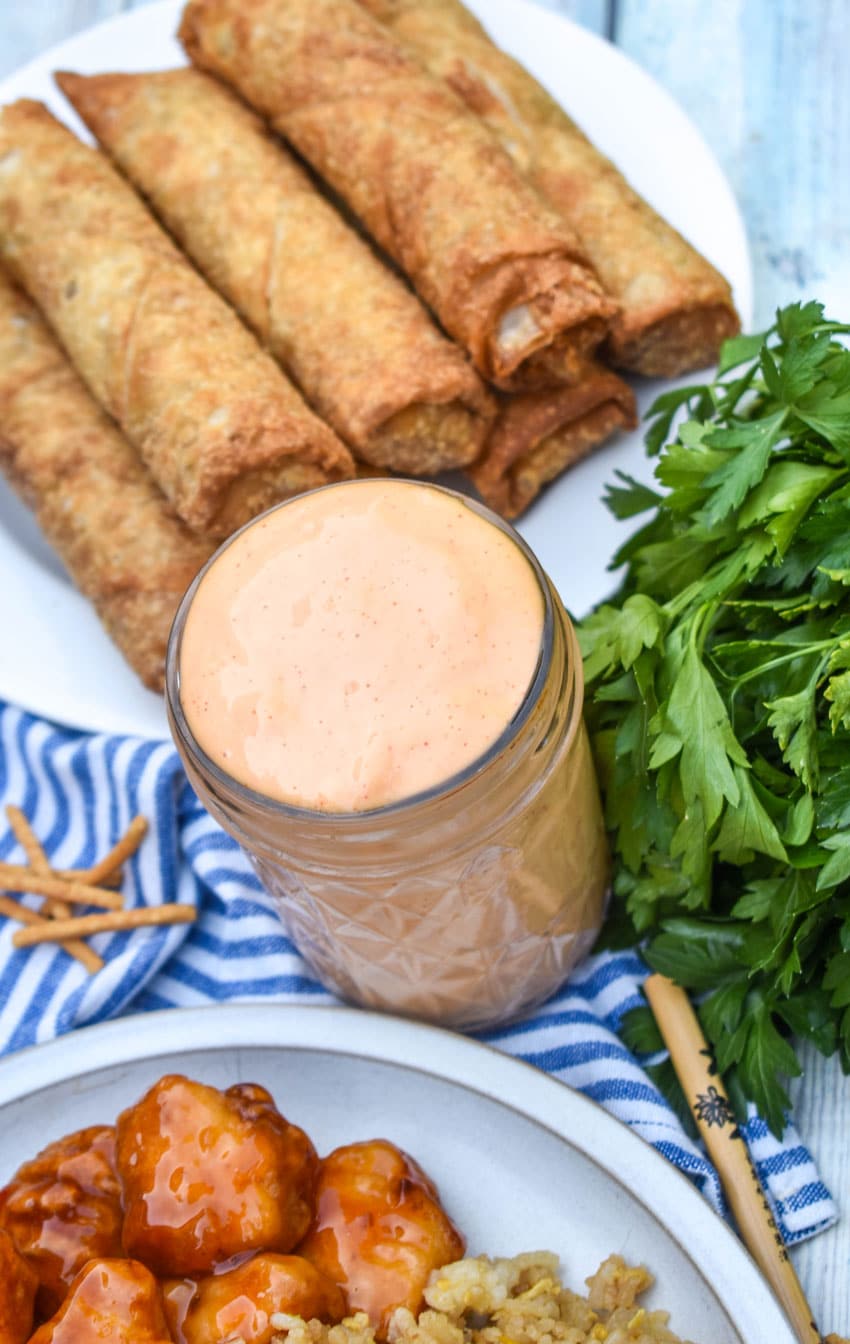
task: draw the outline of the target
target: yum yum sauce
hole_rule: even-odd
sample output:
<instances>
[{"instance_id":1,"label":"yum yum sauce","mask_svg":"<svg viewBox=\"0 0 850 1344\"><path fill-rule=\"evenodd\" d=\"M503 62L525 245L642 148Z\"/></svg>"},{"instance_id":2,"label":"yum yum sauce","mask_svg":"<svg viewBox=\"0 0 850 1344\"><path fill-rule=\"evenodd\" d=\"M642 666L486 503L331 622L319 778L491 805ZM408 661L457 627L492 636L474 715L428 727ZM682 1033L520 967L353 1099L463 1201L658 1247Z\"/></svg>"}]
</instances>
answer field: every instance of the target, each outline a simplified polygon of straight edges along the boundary
<instances>
[{"instance_id":1,"label":"yum yum sauce","mask_svg":"<svg viewBox=\"0 0 850 1344\"><path fill-rule=\"evenodd\" d=\"M337 813L370 811L431 790L472 766L500 738L525 700L540 658L545 606L535 571L515 541L455 495L424 484L381 479L344 483L301 496L260 517L220 552L202 578L188 612L180 652L180 699L190 731L205 754L228 775L261 795L305 809Z\"/></svg>"}]
</instances>

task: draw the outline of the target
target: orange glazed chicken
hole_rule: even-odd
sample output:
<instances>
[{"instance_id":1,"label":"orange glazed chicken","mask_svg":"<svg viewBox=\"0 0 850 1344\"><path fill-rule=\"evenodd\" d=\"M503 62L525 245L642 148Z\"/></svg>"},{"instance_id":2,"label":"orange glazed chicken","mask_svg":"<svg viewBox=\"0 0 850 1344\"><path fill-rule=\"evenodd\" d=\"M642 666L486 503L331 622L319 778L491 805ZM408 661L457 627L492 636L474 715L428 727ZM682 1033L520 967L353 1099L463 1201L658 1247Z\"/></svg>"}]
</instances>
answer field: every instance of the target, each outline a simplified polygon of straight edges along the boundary
<instances>
[{"instance_id":1,"label":"orange glazed chicken","mask_svg":"<svg viewBox=\"0 0 850 1344\"><path fill-rule=\"evenodd\" d=\"M115 1169L115 1131L113 1127L99 1126L77 1131L47 1146L39 1155L21 1166L0 1199L0 1226L8 1232L17 1249L37 1276L36 1317L41 1320L55 1312L62 1302L75 1275L93 1257L122 1256L121 1235L122 1216L120 1187Z\"/></svg>"},{"instance_id":2,"label":"orange glazed chicken","mask_svg":"<svg viewBox=\"0 0 850 1344\"><path fill-rule=\"evenodd\" d=\"M24 1344L29 1339L33 1322L34 1301L37 1285L36 1274L19 1255L11 1239L6 1232L0 1230L0 1344Z\"/></svg>"},{"instance_id":3,"label":"orange glazed chicken","mask_svg":"<svg viewBox=\"0 0 850 1344\"><path fill-rule=\"evenodd\" d=\"M366 1312L379 1337L385 1339L391 1311L402 1305L415 1313L421 1308L423 1291L431 1271L462 1257L466 1243L440 1205L437 1189L414 1160L389 1142L378 1140L339 1147L321 1162L316 1193L316 1218L298 1251L345 1291L349 1312Z\"/></svg>"},{"instance_id":4,"label":"orange glazed chicken","mask_svg":"<svg viewBox=\"0 0 850 1344\"><path fill-rule=\"evenodd\" d=\"M98 1259L90 1261L75 1279L58 1313L33 1334L30 1344L119 1344L171 1344L164 1316L160 1291L154 1276L142 1265L132 1260Z\"/></svg>"},{"instance_id":5,"label":"orange glazed chicken","mask_svg":"<svg viewBox=\"0 0 850 1344\"><path fill-rule=\"evenodd\" d=\"M117 1165L124 1192L124 1247L127 1254L137 1258L159 1275L173 1277L208 1273L233 1256L256 1250L290 1252L303 1236L311 1220L318 1158L308 1136L285 1120L264 1087L242 1083L224 1091L169 1074L152 1087L142 1100L119 1116L117 1127Z\"/></svg>"},{"instance_id":6,"label":"orange glazed chicken","mask_svg":"<svg viewBox=\"0 0 850 1344\"><path fill-rule=\"evenodd\" d=\"M244 1344L268 1344L277 1333L271 1319L276 1312L335 1324L345 1316L345 1300L340 1289L307 1261L297 1256L260 1254L229 1271L195 1281L185 1279L163 1283L163 1293L167 1320L177 1344L208 1344L212 1341L238 1339Z\"/></svg>"}]
</instances>

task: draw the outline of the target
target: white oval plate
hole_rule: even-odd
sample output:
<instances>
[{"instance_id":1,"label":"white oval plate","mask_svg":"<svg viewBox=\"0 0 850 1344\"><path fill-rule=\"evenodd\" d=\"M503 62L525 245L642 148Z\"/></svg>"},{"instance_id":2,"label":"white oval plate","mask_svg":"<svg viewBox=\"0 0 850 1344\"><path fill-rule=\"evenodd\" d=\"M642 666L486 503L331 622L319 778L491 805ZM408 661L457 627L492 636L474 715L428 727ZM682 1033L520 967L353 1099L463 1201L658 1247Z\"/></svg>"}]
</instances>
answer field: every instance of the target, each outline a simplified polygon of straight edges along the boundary
<instances>
[{"instance_id":1,"label":"white oval plate","mask_svg":"<svg viewBox=\"0 0 850 1344\"><path fill-rule=\"evenodd\" d=\"M20 1052L0 1062L0 1184L38 1148L67 1132L96 1123L109 1123L163 1073L177 1071L221 1087L243 1080L266 1084L286 1116L306 1129L322 1154L345 1142L385 1136L411 1153L437 1182L446 1207L466 1234L469 1254L513 1255L526 1250L550 1249L561 1255L566 1283L577 1289L611 1251L648 1265L658 1280L645 1302L671 1311L671 1328L699 1344L793 1344L794 1336L760 1274L736 1238L683 1175L601 1108L538 1070L470 1040L429 1027L347 1009L262 1004L173 1011L141 1015L75 1032L73 1037Z\"/></svg>"},{"instance_id":2,"label":"white oval plate","mask_svg":"<svg viewBox=\"0 0 850 1344\"><path fill-rule=\"evenodd\" d=\"M530 0L467 0L500 44L529 67L628 176L635 187L730 278L745 327L751 317L752 281L745 231L731 188L697 130L667 93L615 47L567 19L544 10ZM0 696L53 720L86 729L164 738L169 736L162 699L144 689L109 641L89 604L79 595L23 508L0 480L0 630ZM582 615L614 586L606 565L629 529L615 522L600 500L604 486L618 468L649 479L640 430L617 439L555 483L519 523L572 613ZM181 7L180 0L164 0L104 23L58 45L0 83L0 103L24 96L42 99L82 135L83 127L52 83L52 71L62 68L88 73L164 68L186 62L174 35ZM640 407L646 410L659 386L644 382L640 388Z\"/></svg>"}]
</instances>

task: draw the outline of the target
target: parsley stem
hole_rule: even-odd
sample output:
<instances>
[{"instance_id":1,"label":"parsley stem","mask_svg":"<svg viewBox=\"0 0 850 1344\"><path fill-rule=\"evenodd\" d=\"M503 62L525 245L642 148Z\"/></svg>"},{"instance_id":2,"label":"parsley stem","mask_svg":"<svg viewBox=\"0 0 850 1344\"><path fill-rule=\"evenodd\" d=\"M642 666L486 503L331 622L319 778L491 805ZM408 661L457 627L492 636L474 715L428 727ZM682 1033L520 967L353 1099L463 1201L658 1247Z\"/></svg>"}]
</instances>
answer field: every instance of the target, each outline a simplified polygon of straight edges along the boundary
<instances>
[{"instance_id":1,"label":"parsley stem","mask_svg":"<svg viewBox=\"0 0 850 1344\"><path fill-rule=\"evenodd\" d=\"M730 705L740 688L750 681L756 679L764 674L784 665L804 657L808 657L825 649L835 649L841 642L842 636L837 636L833 638L805 645L798 646L788 653L776 657L765 662L736 678L730 694ZM719 667L718 674L726 680L730 680Z\"/></svg>"},{"instance_id":2,"label":"parsley stem","mask_svg":"<svg viewBox=\"0 0 850 1344\"><path fill-rule=\"evenodd\" d=\"M717 600L703 604L698 608L692 621L689 636L689 642L694 652L702 662L704 655L705 643L720 604Z\"/></svg>"}]
</instances>

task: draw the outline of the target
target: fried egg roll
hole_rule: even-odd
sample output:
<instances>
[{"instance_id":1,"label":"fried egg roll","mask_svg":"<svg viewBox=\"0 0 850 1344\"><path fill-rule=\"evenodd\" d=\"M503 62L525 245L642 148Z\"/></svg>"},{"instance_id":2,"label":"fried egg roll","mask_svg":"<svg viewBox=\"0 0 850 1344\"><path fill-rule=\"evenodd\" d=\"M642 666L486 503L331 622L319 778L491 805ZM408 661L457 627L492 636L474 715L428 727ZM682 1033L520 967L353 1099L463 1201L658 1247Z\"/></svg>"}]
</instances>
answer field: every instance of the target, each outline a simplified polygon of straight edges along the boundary
<instances>
[{"instance_id":1,"label":"fried egg roll","mask_svg":"<svg viewBox=\"0 0 850 1344\"><path fill-rule=\"evenodd\" d=\"M595 277L573 232L527 182L482 123L444 83L433 78L353 0L189 0L178 33L192 61L230 83L290 141L349 206L378 244L396 261L444 326L471 354L481 374L503 387L570 380L579 355L600 344L615 310Z\"/></svg>"},{"instance_id":2,"label":"fried egg roll","mask_svg":"<svg viewBox=\"0 0 850 1344\"><path fill-rule=\"evenodd\" d=\"M209 288L152 218L145 206L99 151L86 147L39 103L23 100L0 110L0 256L42 311L92 393L138 449L156 481L183 520L197 531L223 537L266 507L293 494L353 474L352 457L330 428L309 410L299 394L220 297Z\"/></svg>"},{"instance_id":3,"label":"fried egg roll","mask_svg":"<svg viewBox=\"0 0 850 1344\"><path fill-rule=\"evenodd\" d=\"M376 466L425 475L468 464L479 454L493 405L464 352L439 332L418 300L341 218L290 154L271 138L262 122L217 81L195 69L179 69L151 74L56 75L57 82L102 145L210 281L228 299L293 378L316 411L341 435L359 459Z\"/></svg>"},{"instance_id":4,"label":"fried egg roll","mask_svg":"<svg viewBox=\"0 0 850 1344\"><path fill-rule=\"evenodd\" d=\"M634 191L619 171L592 143L532 75L494 44L476 18L457 0L358 0L364 9L383 22L434 75L446 81L494 132L516 162L577 233L603 285L620 306L608 339L607 356L619 367L652 376L671 376L714 363L722 341L740 329L729 286L724 277Z\"/></svg>"},{"instance_id":5,"label":"fried egg roll","mask_svg":"<svg viewBox=\"0 0 850 1344\"><path fill-rule=\"evenodd\" d=\"M142 681L153 690L162 690L166 647L171 623L184 591L213 551L213 543L197 536L179 521L150 477L133 448L91 397L30 300L0 272L0 470L29 507L82 593L91 600L105 628Z\"/></svg>"},{"instance_id":6,"label":"fried egg roll","mask_svg":"<svg viewBox=\"0 0 850 1344\"><path fill-rule=\"evenodd\" d=\"M598 447L618 429L635 427L637 420L635 398L627 384L610 370L595 361L588 363L578 384L548 392L501 397L501 410L488 439L483 455L467 473L486 504L507 518L514 518L523 512L547 483Z\"/></svg>"}]
</instances>

